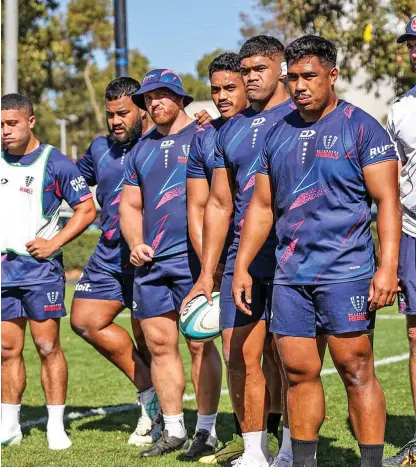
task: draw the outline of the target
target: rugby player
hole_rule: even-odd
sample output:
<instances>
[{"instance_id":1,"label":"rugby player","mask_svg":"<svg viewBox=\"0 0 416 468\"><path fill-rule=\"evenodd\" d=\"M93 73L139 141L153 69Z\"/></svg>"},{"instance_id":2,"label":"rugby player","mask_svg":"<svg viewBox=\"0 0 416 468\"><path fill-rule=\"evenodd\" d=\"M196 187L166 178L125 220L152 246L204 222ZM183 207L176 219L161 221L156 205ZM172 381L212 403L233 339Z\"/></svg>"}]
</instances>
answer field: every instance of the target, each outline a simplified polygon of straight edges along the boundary
<instances>
[{"instance_id":1,"label":"rugby player","mask_svg":"<svg viewBox=\"0 0 416 468\"><path fill-rule=\"evenodd\" d=\"M268 130L283 117L294 109L294 104L289 97L282 80L282 63L284 59L284 47L276 38L265 36L257 36L248 40L240 50L240 70L247 97L251 104L249 108L222 126L216 139L215 160L211 189L204 215L204 237L201 274L191 293L184 299L184 304L199 294L204 294L211 302L215 273L227 235L229 223L234 213L234 239L228 253L220 291L220 324L222 332L224 358L228 368L230 393L234 408L241 426L244 445L244 452L237 462L237 466L268 466L272 460L269 452L266 423L270 402L270 398L261 364L261 358L266 337L272 280L275 267L274 253L275 241L272 234L249 271L255 279L255 298L252 315L248 316L237 309L231 294L234 265L246 209L253 192L259 149ZM279 372L276 364L275 374ZM276 429L279 421L275 421Z\"/></svg>"},{"instance_id":2,"label":"rugby player","mask_svg":"<svg viewBox=\"0 0 416 468\"><path fill-rule=\"evenodd\" d=\"M165 69L157 69L148 73L143 80L142 87L132 98L140 108L147 110L156 125L155 129L144 136L135 147L127 166L120 205L121 227L131 251L130 260L136 267L133 295L133 315L140 319L143 332L152 358L151 365L152 379L163 411L164 431L161 438L151 447L140 454L145 457L161 455L184 447L188 438L184 423L182 400L185 384L184 372L178 348L178 314L181 302L191 288L199 273L199 260L192 248L187 232L186 209L186 165L190 145L198 125L186 115L184 109L193 99L183 89L181 80L175 72ZM188 449L188 455L198 456L197 447L205 449L207 444L200 444L198 440L202 430L206 430L211 437L206 441L214 451L217 441L215 424L221 387L221 361L214 343L188 343L192 358L192 377L198 405L198 419L194 438Z\"/></svg>"},{"instance_id":3,"label":"rugby player","mask_svg":"<svg viewBox=\"0 0 416 468\"><path fill-rule=\"evenodd\" d=\"M134 274L134 266L129 262L130 249L120 233L119 216L119 204L125 168L132 149L142 134L146 132L142 125L143 120L149 122L145 117L145 112L133 103L131 96L140 89L140 85L135 79L128 77L121 77L110 82L105 92L106 112L109 135L97 137L91 144L85 155L76 163L89 186L97 186L97 199L101 209L101 217L100 221L102 233L95 250L84 270L76 287L72 306L71 323L73 330L93 346L105 357L114 364L131 380L138 390L138 400L141 405L141 414L135 431L131 434L128 443L135 445L150 444L159 438L161 431L160 410L150 374L150 360L138 321L132 320L137 345L136 347L126 329L113 322L117 315L125 307L132 309L132 293Z\"/></svg>"},{"instance_id":4,"label":"rugby player","mask_svg":"<svg viewBox=\"0 0 416 468\"><path fill-rule=\"evenodd\" d=\"M397 157L387 134L377 121L360 109L338 98L333 90L339 73L336 64L337 51L333 43L317 36L308 35L294 41L286 49L285 54L288 65L288 85L297 109L282 120L268 133L264 143L255 191L247 213L235 269L233 293L238 307L251 315L254 298L249 266L268 236L274 220L277 238L276 255L277 264L274 281L271 325L289 384L288 403L294 461L292 466L315 466L319 431L325 416L325 400L320 376L322 360L317 347L316 336L325 333L332 358L346 389L350 420L360 447L362 466L381 466L383 450L386 413L384 394L375 374L371 336L373 332L376 309L393 304L398 287L397 269L401 227L401 216L397 179ZM380 262L376 271L370 224L371 198L378 204L377 228L380 241Z\"/></svg>"},{"instance_id":5,"label":"rugby player","mask_svg":"<svg viewBox=\"0 0 416 468\"><path fill-rule=\"evenodd\" d=\"M63 421L67 388L67 365L60 346L59 336L60 318L66 315L64 303L65 289L65 275L62 257L62 247L80 234L94 220L96 213L91 194L83 176L72 161L50 145L39 141L33 132L36 121L31 100L20 94L6 94L1 101L1 121L3 153L0 161L2 201L1 205L2 235L1 243L2 257L1 271L2 277L1 334L2 344L1 359L2 381L1 389L2 411L1 445L19 445L22 439L20 420L21 398L26 386L26 377L23 355L25 332L27 321L41 362L41 381L45 395L48 414L46 433L49 449L55 450L66 449L71 446L71 441L65 432ZM74 209L74 215L60 232L58 225L60 206L63 199Z\"/></svg>"},{"instance_id":6,"label":"rugby player","mask_svg":"<svg viewBox=\"0 0 416 468\"><path fill-rule=\"evenodd\" d=\"M416 112L416 85L393 103L388 116L387 130L394 144L399 160L400 188L400 197L403 209L402 232L398 274L402 291L398 293L399 310L407 316L407 330L410 347L410 358L409 367L414 409L416 414L416 173L415 169L416 161L416 134L415 130ZM388 458L383 461L383 466L401 466L405 464L416 465L416 432L414 437L394 456ZM405 33L397 39L398 43L406 43L412 70L416 74L416 16L413 16L406 27Z\"/></svg>"}]
</instances>

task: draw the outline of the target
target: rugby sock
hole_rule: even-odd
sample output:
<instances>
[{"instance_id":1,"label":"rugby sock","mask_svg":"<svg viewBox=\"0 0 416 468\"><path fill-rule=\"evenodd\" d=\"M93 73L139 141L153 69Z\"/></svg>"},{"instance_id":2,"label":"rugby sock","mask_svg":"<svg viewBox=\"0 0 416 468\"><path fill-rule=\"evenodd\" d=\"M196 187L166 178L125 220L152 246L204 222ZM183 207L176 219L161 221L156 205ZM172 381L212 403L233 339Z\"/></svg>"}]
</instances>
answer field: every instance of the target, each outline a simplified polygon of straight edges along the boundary
<instances>
[{"instance_id":1,"label":"rugby sock","mask_svg":"<svg viewBox=\"0 0 416 468\"><path fill-rule=\"evenodd\" d=\"M165 429L168 433L169 436L174 436L180 438L184 438L187 434L184 423L184 416L183 412L177 415L163 415Z\"/></svg>"},{"instance_id":2,"label":"rugby sock","mask_svg":"<svg viewBox=\"0 0 416 468\"><path fill-rule=\"evenodd\" d=\"M64 426L63 419L64 415L65 405L47 405L48 417L47 427L47 431L52 433L64 431Z\"/></svg>"},{"instance_id":3,"label":"rugby sock","mask_svg":"<svg viewBox=\"0 0 416 468\"><path fill-rule=\"evenodd\" d=\"M244 455L252 461L261 463L269 460L270 456L268 448L267 431L261 431L242 433L242 435L244 442Z\"/></svg>"},{"instance_id":4,"label":"rugby sock","mask_svg":"<svg viewBox=\"0 0 416 468\"><path fill-rule=\"evenodd\" d=\"M21 404L11 404L1 403L2 427L2 433L4 432L5 435L13 436L21 432L20 423L20 414Z\"/></svg>"},{"instance_id":5,"label":"rugby sock","mask_svg":"<svg viewBox=\"0 0 416 468\"><path fill-rule=\"evenodd\" d=\"M215 425L216 423L217 413L212 414L208 415L201 415L198 411L197 418L197 422L195 432L199 430L203 429L208 431L212 437L217 438L216 430Z\"/></svg>"},{"instance_id":6,"label":"rugby sock","mask_svg":"<svg viewBox=\"0 0 416 468\"><path fill-rule=\"evenodd\" d=\"M267 418L267 433L272 434L277 438L278 436L278 426L279 428L280 421L282 414L280 413L269 413L268 417Z\"/></svg>"},{"instance_id":7,"label":"rugby sock","mask_svg":"<svg viewBox=\"0 0 416 468\"><path fill-rule=\"evenodd\" d=\"M318 443L319 439L309 441L296 439L291 436L291 442L293 453L293 467L317 467L317 458L316 456Z\"/></svg>"},{"instance_id":8,"label":"rugby sock","mask_svg":"<svg viewBox=\"0 0 416 468\"><path fill-rule=\"evenodd\" d=\"M378 467L382 466L382 460L383 456L384 444L359 444L360 451L361 455L361 467Z\"/></svg>"},{"instance_id":9,"label":"rugby sock","mask_svg":"<svg viewBox=\"0 0 416 468\"><path fill-rule=\"evenodd\" d=\"M279 452L287 455L291 458L293 459L293 455L292 446L291 442L290 429L283 426L283 434L282 441Z\"/></svg>"},{"instance_id":10,"label":"rugby sock","mask_svg":"<svg viewBox=\"0 0 416 468\"><path fill-rule=\"evenodd\" d=\"M242 430L240 424L238 420L238 418L235 412L234 411L233 415L235 427L235 434L242 436Z\"/></svg>"},{"instance_id":11,"label":"rugby sock","mask_svg":"<svg viewBox=\"0 0 416 468\"><path fill-rule=\"evenodd\" d=\"M160 408L157 396L155 390L153 386L152 386L146 390L139 393L139 400L141 407L141 418L149 419L149 422L154 421L157 417L160 412Z\"/></svg>"}]
</instances>

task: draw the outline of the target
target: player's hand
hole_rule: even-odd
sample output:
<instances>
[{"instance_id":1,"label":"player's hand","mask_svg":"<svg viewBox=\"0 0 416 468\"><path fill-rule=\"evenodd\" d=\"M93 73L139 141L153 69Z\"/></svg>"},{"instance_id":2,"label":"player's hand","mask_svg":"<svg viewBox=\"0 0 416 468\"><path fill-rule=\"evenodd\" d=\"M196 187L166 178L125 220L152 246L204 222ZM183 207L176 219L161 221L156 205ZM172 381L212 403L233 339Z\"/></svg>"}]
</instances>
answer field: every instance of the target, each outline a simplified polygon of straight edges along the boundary
<instances>
[{"instance_id":1,"label":"player's hand","mask_svg":"<svg viewBox=\"0 0 416 468\"><path fill-rule=\"evenodd\" d=\"M386 306L393 305L397 294L400 290L396 269L379 268L374 275L370 282L368 302L370 303L369 308L370 311L376 310Z\"/></svg>"},{"instance_id":2,"label":"player's hand","mask_svg":"<svg viewBox=\"0 0 416 468\"><path fill-rule=\"evenodd\" d=\"M225 269L225 265L220 263L219 263L217 267L216 271L214 275L214 284L213 291L215 292L219 292L223 275Z\"/></svg>"},{"instance_id":3,"label":"player's hand","mask_svg":"<svg viewBox=\"0 0 416 468\"><path fill-rule=\"evenodd\" d=\"M46 259L50 257L59 247L54 239L48 240L38 237L33 240L26 243L25 245L28 253L34 257L38 259Z\"/></svg>"},{"instance_id":4,"label":"player's hand","mask_svg":"<svg viewBox=\"0 0 416 468\"><path fill-rule=\"evenodd\" d=\"M189 293L184 299L181 305L180 312L181 314L185 307L191 300L200 295L204 295L207 299L209 306L213 304L212 294L214 286L214 282L213 277L209 275L203 276L201 275Z\"/></svg>"},{"instance_id":5,"label":"player's hand","mask_svg":"<svg viewBox=\"0 0 416 468\"><path fill-rule=\"evenodd\" d=\"M149 246L145 244L139 244L134 246L130 253L130 262L135 266L142 266L146 263L151 262L153 259L154 253L153 249Z\"/></svg>"},{"instance_id":6,"label":"player's hand","mask_svg":"<svg viewBox=\"0 0 416 468\"><path fill-rule=\"evenodd\" d=\"M232 286L232 292L236 306L240 310L247 315L251 316L252 312L250 308L251 304L252 296L252 279L250 275L247 270L235 270L234 275Z\"/></svg>"},{"instance_id":7,"label":"player's hand","mask_svg":"<svg viewBox=\"0 0 416 468\"><path fill-rule=\"evenodd\" d=\"M211 116L208 112L208 111L204 109L199 112L194 114L195 117L197 121L198 125L203 125L208 123L212 120L213 120Z\"/></svg>"}]
</instances>

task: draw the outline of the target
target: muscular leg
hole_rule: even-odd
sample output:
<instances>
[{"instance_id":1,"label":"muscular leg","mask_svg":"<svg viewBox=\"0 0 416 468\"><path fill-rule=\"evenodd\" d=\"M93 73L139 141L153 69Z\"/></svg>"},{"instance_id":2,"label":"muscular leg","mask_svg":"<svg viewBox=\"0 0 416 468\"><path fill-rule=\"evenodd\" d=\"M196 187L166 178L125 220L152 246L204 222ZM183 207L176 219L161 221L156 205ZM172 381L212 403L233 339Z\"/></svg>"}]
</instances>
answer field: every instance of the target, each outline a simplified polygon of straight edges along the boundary
<instances>
[{"instance_id":1,"label":"muscular leg","mask_svg":"<svg viewBox=\"0 0 416 468\"><path fill-rule=\"evenodd\" d=\"M41 360L41 380L46 399L48 405L65 405L67 386L67 366L65 358L60 347L59 337L60 319L49 319L42 321L29 320L29 324L34 343Z\"/></svg>"},{"instance_id":2,"label":"muscular leg","mask_svg":"<svg viewBox=\"0 0 416 468\"><path fill-rule=\"evenodd\" d=\"M293 438L306 441L316 440L325 415L325 405L324 394L320 374L322 363L318 350L316 338L295 337L275 335L278 349L288 383L288 393L287 398L290 430Z\"/></svg>"},{"instance_id":3,"label":"muscular leg","mask_svg":"<svg viewBox=\"0 0 416 468\"><path fill-rule=\"evenodd\" d=\"M343 335L328 336L328 346L335 365L344 383L348 398L349 415L356 436L360 444L383 444L386 418L386 410L384 393L375 375L373 353L370 337L367 333L350 333Z\"/></svg>"},{"instance_id":4,"label":"muscular leg","mask_svg":"<svg viewBox=\"0 0 416 468\"><path fill-rule=\"evenodd\" d=\"M270 399L261 365L261 357L263 350L263 346L266 335L266 321L259 321L255 323L231 329L224 329L222 333L224 359L229 370L230 392L234 409L240 422L243 433L250 432L264 431L266 426L266 419L269 409Z\"/></svg>"},{"instance_id":5,"label":"muscular leg","mask_svg":"<svg viewBox=\"0 0 416 468\"><path fill-rule=\"evenodd\" d=\"M165 416L182 414L182 398L185 387L185 378L183 366L179 352L178 343L178 330L177 323L178 315L175 310L168 313L157 317L148 318L141 320L141 325L152 360L151 365L151 374L154 386L156 390L162 411Z\"/></svg>"},{"instance_id":6,"label":"muscular leg","mask_svg":"<svg viewBox=\"0 0 416 468\"><path fill-rule=\"evenodd\" d=\"M112 300L86 299L76 298L72 302L71 322L72 329L89 343L111 362L117 366L136 386L140 390L145 390L152 385L149 366L144 361L138 352L128 332L122 327L112 322L123 307L120 301Z\"/></svg>"},{"instance_id":7,"label":"muscular leg","mask_svg":"<svg viewBox=\"0 0 416 468\"><path fill-rule=\"evenodd\" d=\"M268 334L265 339L263 351L263 363L262 367L270 397L270 411L267 417L267 432L273 434L277 437L278 429L284 406L282 398L283 385L282 378L273 348L274 341L271 335Z\"/></svg>"},{"instance_id":8,"label":"muscular leg","mask_svg":"<svg viewBox=\"0 0 416 468\"><path fill-rule=\"evenodd\" d=\"M2 403L11 404L20 404L22 395L26 385L26 378L24 362L22 352L23 352L26 322L25 318L19 318L8 321L2 321L1 328L1 397Z\"/></svg>"},{"instance_id":9,"label":"muscular leg","mask_svg":"<svg viewBox=\"0 0 416 468\"><path fill-rule=\"evenodd\" d=\"M221 389L222 367L220 356L216 347L214 341L203 343L194 342L187 340L187 344L192 357L192 367L191 376L197 400L199 414L204 415L210 415L217 412Z\"/></svg>"}]
</instances>

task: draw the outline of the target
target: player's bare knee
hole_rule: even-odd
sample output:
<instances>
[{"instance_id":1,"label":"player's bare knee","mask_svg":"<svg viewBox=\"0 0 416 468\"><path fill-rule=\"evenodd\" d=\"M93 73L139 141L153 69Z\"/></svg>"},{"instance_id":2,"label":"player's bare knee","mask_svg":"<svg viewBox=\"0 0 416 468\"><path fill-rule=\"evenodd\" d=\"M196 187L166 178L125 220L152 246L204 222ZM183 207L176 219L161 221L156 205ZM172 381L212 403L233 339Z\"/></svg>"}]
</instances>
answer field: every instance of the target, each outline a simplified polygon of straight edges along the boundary
<instances>
[{"instance_id":1,"label":"player's bare knee","mask_svg":"<svg viewBox=\"0 0 416 468\"><path fill-rule=\"evenodd\" d=\"M321 367L313 364L306 366L301 364L297 365L292 364L292 365L285 364L284 371L287 383L289 387L292 387L300 384L307 383L311 383L316 381L320 379L320 375Z\"/></svg>"},{"instance_id":2,"label":"player's bare knee","mask_svg":"<svg viewBox=\"0 0 416 468\"><path fill-rule=\"evenodd\" d=\"M1 348L1 355L2 363L4 363L10 360L15 359L21 357L23 350L23 346L20 345L18 346L2 341Z\"/></svg>"},{"instance_id":3,"label":"player's bare knee","mask_svg":"<svg viewBox=\"0 0 416 468\"><path fill-rule=\"evenodd\" d=\"M42 360L46 360L56 356L56 354L60 351L60 347L58 342L56 340L40 339L35 339L35 345L39 355Z\"/></svg>"},{"instance_id":4,"label":"player's bare knee","mask_svg":"<svg viewBox=\"0 0 416 468\"><path fill-rule=\"evenodd\" d=\"M178 350L177 343L172 339L161 334L158 334L153 336L147 336L147 346L150 353L153 361L155 362L159 359L163 359L171 355L172 356L178 354Z\"/></svg>"},{"instance_id":5,"label":"player's bare knee","mask_svg":"<svg viewBox=\"0 0 416 468\"><path fill-rule=\"evenodd\" d=\"M411 327L407 328L407 334L410 346L410 349L412 354L416 354L416 327Z\"/></svg>"},{"instance_id":6,"label":"player's bare knee","mask_svg":"<svg viewBox=\"0 0 416 468\"><path fill-rule=\"evenodd\" d=\"M190 352L192 359L201 358L204 353L204 344L206 344L202 342L188 341L187 342L188 348Z\"/></svg>"},{"instance_id":7,"label":"player's bare knee","mask_svg":"<svg viewBox=\"0 0 416 468\"><path fill-rule=\"evenodd\" d=\"M371 360L368 356L357 356L338 366L341 375L347 390L352 389L359 389L372 382L375 378L373 367Z\"/></svg>"}]
</instances>

